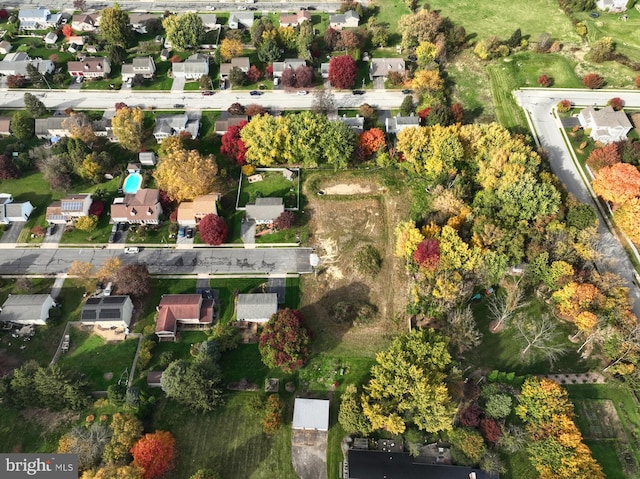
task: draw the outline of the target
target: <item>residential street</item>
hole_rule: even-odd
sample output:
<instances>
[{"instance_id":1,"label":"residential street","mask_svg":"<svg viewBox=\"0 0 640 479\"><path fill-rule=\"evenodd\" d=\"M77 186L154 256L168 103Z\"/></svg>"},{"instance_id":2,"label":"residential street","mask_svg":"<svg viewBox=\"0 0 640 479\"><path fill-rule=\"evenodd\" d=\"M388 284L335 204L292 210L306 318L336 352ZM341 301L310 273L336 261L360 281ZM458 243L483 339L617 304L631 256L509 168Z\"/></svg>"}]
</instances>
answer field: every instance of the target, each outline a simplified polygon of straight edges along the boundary
<instances>
[{"instance_id":1,"label":"residential street","mask_svg":"<svg viewBox=\"0 0 640 479\"><path fill-rule=\"evenodd\" d=\"M568 190L581 201L595 206L593 201L573 162L562 137L557 119L550 113L560 100L568 99L578 106L605 105L610 98L617 97L623 98L626 106L640 106L640 92L628 91L600 91L545 89L522 89L514 93L519 104L528 111L542 148L549 153L552 169ZM634 269L625 251L618 240L609 230L597 207L599 221L599 231L601 238L599 247L604 259L598 263L598 269L612 271L625 279L630 291L630 295L635 301L633 311L640 319L640 291L634 282Z\"/></svg>"}]
</instances>

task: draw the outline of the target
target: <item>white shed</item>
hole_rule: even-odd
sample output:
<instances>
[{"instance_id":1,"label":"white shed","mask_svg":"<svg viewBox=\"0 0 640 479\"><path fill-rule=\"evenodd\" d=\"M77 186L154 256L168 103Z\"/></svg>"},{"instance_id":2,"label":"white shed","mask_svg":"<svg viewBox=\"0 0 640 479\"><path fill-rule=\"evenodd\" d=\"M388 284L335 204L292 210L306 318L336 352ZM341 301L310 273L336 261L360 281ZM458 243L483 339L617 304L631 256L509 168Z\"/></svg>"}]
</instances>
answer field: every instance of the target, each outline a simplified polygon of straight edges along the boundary
<instances>
[{"instance_id":1,"label":"white shed","mask_svg":"<svg viewBox=\"0 0 640 479\"><path fill-rule=\"evenodd\" d=\"M296 398L294 404L293 429L304 430L328 431L329 423L329 412L330 400Z\"/></svg>"}]
</instances>

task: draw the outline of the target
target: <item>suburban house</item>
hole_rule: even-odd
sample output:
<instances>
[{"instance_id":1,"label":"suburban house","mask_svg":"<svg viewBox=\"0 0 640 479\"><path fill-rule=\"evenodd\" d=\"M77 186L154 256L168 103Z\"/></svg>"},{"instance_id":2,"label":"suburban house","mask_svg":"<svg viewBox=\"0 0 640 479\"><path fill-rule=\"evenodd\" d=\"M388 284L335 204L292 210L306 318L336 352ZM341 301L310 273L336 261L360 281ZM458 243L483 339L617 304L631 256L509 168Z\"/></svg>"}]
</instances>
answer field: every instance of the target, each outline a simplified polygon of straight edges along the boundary
<instances>
[{"instance_id":1,"label":"suburban house","mask_svg":"<svg viewBox=\"0 0 640 479\"><path fill-rule=\"evenodd\" d=\"M84 14L73 15L71 23L72 29L76 31L88 32L92 32L97 30L99 26L100 15L95 13L90 14L82 13Z\"/></svg>"},{"instance_id":2,"label":"suburban house","mask_svg":"<svg viewBox=\"0 0 640 479\"><path fill-rule=\"evenodd\" d=\"M364 479L388 477L409 479L418 478L451 479L500 479L498 474L491 475L479 469L468 467L418 462L408 453L376 450L357 449L353 448L348 450L348 466L350 479Z\"/></svg>"},{"instance_id":3,"label":"suburban house","mask_svg":"<svg viewBox=\"0 0 640 479\"><path fill-rule=\"evenodd\" d=\"M298 26L305 22L311 20L311 13L306 10L301 10L296 13L292 14L282 14L280 17L279 23L281 27L285 27Z\"/></svg>"},{"instance_id":4,"label":"suburban house","mask_svg":"<svg viewBox=\"0 0 640 479\"><path fill-rule=\"evenodd\" d=\"M221 196L218 192L196 197L193 201L183 202L178 206L177 215L177 221L180 226L195 226L206 216L210 214L217 215L217 201L219 201Z\"/></svg>"},{"instance_id":5,"label":"suburban house","mask_svg":"<svg viewBox=\"0 0 640 479\"><path fill-rule=\"evenodd\" d=\"M44 39L44 43L48 45L52 45L56 43L58 39L58 37L57 33L53 32L49 32L45 35Z\"/></svg>"},{"instance_id":6,"label":"suburban house","mask_svg":"<svg viewBox=\"0 0 640 479\"><path fill-rule=\"evenodd\" d=\"M109 59L106 57L87 57L81 61L70 61L67 63L69 74L73 77L101 78L109 74L111 70Z\"/></svg>"},{"instance_id":7,"label":"suburban house","mask_svg":"<svg viewBox=\"0 0 640 479\"><path fill-rule=\"evenodd\" d=\"M132 317L134 308L130 297L126 295L116 295L112 296L108 296L92 297L88 299L82 309L81 316L81 323L94 325L104 329L117 328L125 329L129 327Z\"/></svg>"},{"instance_id":8,"label":"suburban house","mask_svg":"<svg viewBox=\"0 0 640 479\"><path fill-rule=\"evenodd\" d=\"M599 10L608 11L612 13L622 12L626 11L629 0L596 0L595 5Z\"/></svg>"},{"instance_id":9,"label":"suburban house","mask_svg":"<svg viewBox=\"0 0 640 479\"><path fill-rule=\"evenodd\" d=\"M358 13L352 10L350 10L342 14L337 14L329 15L329 26L335 30L340 30L343 28L358 27L360 19Z\"/></svg>"},{"instance_id":10,"label":"suburban house","mask_svg":"<svg viewBox=\"0 0 640 479\"><path fill-rule=\"evenodd\" d=\"M394 117L389 117L385 119L385 129L388 134L396 134L400 131L406 128L413 127L420 127L420 118L412 113L408 116L402 116L399 114Z\"/></svg>"},{"instance_id":11,"label":"suburban house","mask_svg":"<svg viewBox=\"0 0 640 479\"><path fill-rule=\"evenodd\" d=\"M329 427L329 419L330 401L322 399L315 399L295 398L292 426L293 430L312 431L318 431L327 432Z\"/></svg>"},{"instance_id":12,"label":"suburban house","mask_svg":"<svg viewBox=\"0 0 640 479\"><path fill-rule=\"evenodd\" d=\"M174 78L184 78L187 80L198 80L204 75L209 75L209 57L201 54L196 53L188 57L184 62L172 63L172 74Z\"/></svg>"},{"instance_id":13,"label":"suburban house","mask_svg":"<svg viewBox=\"0 0 640 479\"><path fill-rule=\"evenodd\" d=\"M235 67L239 68L241 70L245 73L249 72L250 66L250 61L249 57L235 57L237 58L232 58L230 62L220 64L220 78L227 78L229 75L231 70Z\"/></svg>"},{"instance_id":14,"label":"suburban house","mask_svg":"<svg viewBox=\"0 0 640 479\"><path fill-rule=\"evenodd\" d=\"M135 194L128 194L123 197L116 198L111 206L110 213L111 219L113 223L146 224L158 224L162 210L159 199L159 190L155 189L140 188Z\"/></svg>"},{"instance_id":15,"label":"suburban house","mask_svg":"<svg viewBox=\"0 0 640 479\"><path fill-rule=\"evenodd\" d=\"M65 116L55 116L53 117L35 119L35 137L42 139L50 139L56 137L65 137L69 135L67 128L63 127L63 122L68 118Z\"/></svg>"},{"instance_id":16,"label":"suburban house","mask_svg":"<svg viewBox=\"0 0 640 479\"><path fill-rule=\"evenodd\" d=\"M404 59L400 58L375 58L371 60L369 72L371 81L377 78L382 78L386 80L390 72L396 72L402 75L406 72L406 67Z\"/></svg>"},{"instance_id":17,"label":"suburban house","mask_svg":"<svg viewBox=\"0 0 640 479\"><path fill-rule=\"evenodd\" d=\"M137 75L142 75L145 79L149 79L153 77L156 71L156 66L152 57L148 56L149 57L137 57L132 60L132 63L122 65L122 80L127 81Z\"/></svg>"},{"instance_id":18,"label":"suburban house","mask_svg":"<svg viewBox=\"0 0 640 479\"><path fill-rule=\"evenodd\" d=\"M140 164L146 166L155 166L156 162L156 157L155 152L151 151L147 152L140 152L138 158Z\"/></svg>"},{"instance_id":19,"label":"suburban house","mask_svg":"<svg viewBox=\"0 0 640 479\"><path fill-rule=\"evenodd\" d=\"M276 293L253 293L251 294L238 294L236 305L236 317L237 321L245 321L261 323L267 322L278 310L278 299Z\"/></svg>"},{"instance_id":20,"label":"suburban house","mask_svg":"<svg viewBox=\"0 0 640 479\"><path fill-rule=\"evenodd\" d=\"M66 41L71 45L75 45L77 47L84 46L87 37L79 35L73 35L65 38Z\"/></svg>"},{"instance_id":21,"label":"suburban house","mask_svg":"<svg viewBox=\"0 0 640 479\"><path fill-rule=\"evenodd\" d=\"M364 131L364 118L357 114L356 117L348 117L344 114L336 118L332 121L339 121L350 127L355 133L359 134Z\"/></svg>"},{"instance_id":22,"label":"suburban house","mask_svg":"<svg viewBox=\"0 0 640 479\"><path fill-rule=\"evenodd\" d=\"M131 27L136 33L143 34L147 34L147 26L146 24L149 20L158 18L159 20L161 15L154 14L129 12L129 20Z\"/></svg>"},{"instance_id":23,"label":"suburban house","mask_svg":"<svg viewBox=\"0 0 640 479\"><path fill-rule=\"evenodd\" d=\"M198 14L202 21L204 27L207 31L220 28L220 26L217 22L217 14L206 13L204 14Z\"/></svg>"},{"instance_id":24,"label":"suburban house","mask_svg":"<svg viewBox=\"0 0 640 479\"><path fill-rule=\"evenodd\" d=\"M49 310L56 305L53 297L49 294L10 294L0 309L0 321L10 322L25 325L45 325L49 317Z\"/></svg>"},{"instance_id":25,"label":"suburban house","mask_svg":"<svg viewBox=\"0 0 640 479\"><path fill-rule=\"evenodd\" d=\"M0 224L9 224L15 222L26 222L34 209L33 205L28 201L19 203L13 202L13 198L11 194L4 193L0 193Z\"/></svg>"},{"instance_id":26,"label":"suburban house","mask_svg":"<svg viewBox=\"0 0 640 479\"><path fill-rule=\"evenodd\" d=\"M24 52L8 53L1 62L0 60L0 75L18 75L27 76L27 65L31 65L38 69L40 73L44 74L53 72L55 67L51 60L45 60L38 58L32 59Z\"/></svg>"},{"instance_id":27,"label":"suburban house","mask_svg":"<svg viewBox=\"0 0 640 479\"><path fill-rule=\"evenodd\" d=\"M12 48L12 47L11 43L5 40L1 40L3 41L0 41L0 54L7 54L11 52Z\"/></svg>"},{"instance_id":28,"label":"suburban house","mask_svg":"<svg viewBox=\"0 0 640 479\"><path fill-rule=\"evenodd\" d=\"M162 142L166 137L175 136L183 132L188 132L192 138L196 138L198 135L200 124L199 118L189 118L188 114L186 113L175 115L165 115L157 117L153 134L157 141Z\"/></svg>"},{"instance_id":29,"label":"suburban house","mask_svg":"<svg viewBox=\"0 0 640 479\"><path fill-rule=\"evenodd\" d=\"M80 217L88 216L92 201L92 194L87 193L83 194L78 194L70 195L58 201L52 202L46 211L46 221L50 224L65 224L70 223Z\"/></svg>"},{"instance_id":30,"label":"suburban house","mask_svg":"<svg viewBox=\"0 0 640 479\"><path fill-rule=\"evenodd\" d=\"M206 329L212 326L213 321L214 299L206 299L200 294L168 294L163 295L157 310L156 334L161 341L176 341L178 329Z\"/></svg>"},{"instance_id":31,"label":"suburban house","mask_svg":"<svg viewBox=\"0 0 640 479\"><path fill-rule=\"evenodd\" d=\"M229 16L228 25L229 29L249 28L253 25L254 21L254 11L243 11L241 12L231 12Z\"/></svg>"},{"instance_id":32,"label":"suburban house","mask_svg":"<svg viewBox=\"0 0 640 479\"><path fill-rule=\"evenodd\" d=\"M0 117L0 136L6 136L11 135L11 128L10 130L11 118L9 117Z\"/></svg>"},{"instance_id":33,"label":"suburban house","mask_svg":"<svg viewBox=\"0 0 640 479\"><path fill-rule=\"evenodd\" d=\"M18 14L19 24L19 28L22 30L44 30L57 27L61 19L61 14L52 14L49 9L43 7L39 7L34 9L21 9Z\"/></svg>"},{"instance_id":34,"label":"suburban house","mask_svg":"<svg viewBox=\"0 0 640 479\"><path fill-rule=\"evenodd\" d=\"M284 212L284 207L283 198L278 198L262 197L260 198L256 198L255 203L246 205L246 215L248 219L255 221L256 224L270 224Z\"/></svg>"},{"instance_id":35,"label":"suburban house","mask_svg":"<svg viewBox=\"0 0 640 479\"><path fill-rule=\"evenodd\" d=\"M280 78L285 70L288 69L296 70L299 66L306 66L306 61L302 59L296 58L298 59L286 59L280 62L273 62L273 74L274 78Z\"/></svg>"},{"instance_id":36,"label":"suburban house","mask_svg":"<svg viewBox=\"0 0 640 479\"><path fill-rule=\"evenodd\" d=\"M237 126L244 122L248 122L248 116L244 115L233 115L227 112L222 111L220 117L220 119L216 121L214 127L216 134L223 135L227 130L231 126Z\"/></svg>"},{"instance_id":37,"label":"suburban house","mask_svg":"<svg viewBox=\"0 0 640 479\"><path fill-rule=\"evenodd\" d=\"M621 141L626 139L628 132L632 129L632 125L624 111L615 111L612 107L608 106L597 110L592 107L585 108L579 113L578 118L580 124L585 130L590 129L590 137L596 141L606 144Z\"/></svg>"}]
</instances>

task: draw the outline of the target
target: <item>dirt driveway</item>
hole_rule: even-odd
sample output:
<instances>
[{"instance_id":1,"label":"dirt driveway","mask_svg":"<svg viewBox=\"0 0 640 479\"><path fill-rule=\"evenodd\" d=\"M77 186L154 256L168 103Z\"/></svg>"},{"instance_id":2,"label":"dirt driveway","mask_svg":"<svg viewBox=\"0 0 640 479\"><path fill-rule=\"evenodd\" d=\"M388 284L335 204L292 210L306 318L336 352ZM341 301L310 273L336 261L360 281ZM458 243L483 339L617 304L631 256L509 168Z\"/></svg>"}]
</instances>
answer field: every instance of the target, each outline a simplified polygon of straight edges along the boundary
<instances>
[{"instance_id":1,"label":"dirt driveway","mask_svg":"<svg viewBox=\"0 0 640 479\"><path fill-rule=\"evenodd\" d=\"M294 469L301 479L327 479L326 462L327 438L328 432L314 431L292 430L292 460Z\"/></svg>"}]
</instances>

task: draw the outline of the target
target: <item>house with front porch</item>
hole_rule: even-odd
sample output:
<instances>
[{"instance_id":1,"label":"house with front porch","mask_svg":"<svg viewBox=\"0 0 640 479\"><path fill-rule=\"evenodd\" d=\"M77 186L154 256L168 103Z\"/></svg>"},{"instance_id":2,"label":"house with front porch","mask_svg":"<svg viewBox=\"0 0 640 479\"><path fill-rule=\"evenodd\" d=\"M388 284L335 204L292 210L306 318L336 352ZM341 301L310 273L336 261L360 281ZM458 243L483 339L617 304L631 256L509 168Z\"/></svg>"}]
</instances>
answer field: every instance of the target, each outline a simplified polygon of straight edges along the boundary
<instances>
[{"instance_id":1,"label":"house with front porch","mask_svg":"<svg viewBox=\"0 0 640 479\"><path fill-rule=\"evenodd\" d=\"M122 65L122 80L126 82L134 77L134 76L139 75L146 79L151 79L155 75L156 67L154 60L150 55L146 57L137 57L132 60L132 63Z\"/></svg>"},{"instance_id":2,"label":"house with front porch","mask_svg":"<svg viewBox=\"0 0 640 479\"><path fill-rule=\"evenodd\" d=\"M606 144L625 140L629 132L633 127L627 115L624 111L615 111L612 107L608 106L603 108L597 109L590 107L584 108L578 115L578 119L582 127L586 130L590 130L589 135L593 140Z\"/></svg>"},{"instance_id":3,"label":"house with front porch","mask_svg":"<svg viewBox=\"0 0 640 479\"><path fill-rule=\"evenodd\" d=\"M52 202L46 211L46 219L49 224L66 224L71 223L80 217L89 216L89 210L93 201L91 193L85 193L83 194L76 194L70 195L58 201Z\"/></svg>"},{"instance_id":4,"label":"house with front porch","mask_svg":"<svg viewBox=\"0 0 640 479\"><path fill-rule=\"evenodd\" d=\"M141 188L134 194L128 194L123 197L116 198L111 206L110 215L113 223L144 224L158 224L162 213L162 209L159 199L159 190L153 189Z\"/></svg>"},{"instance_id":5,"label":"house with front porch","mask_svg":"<svg viewBox=\"0 0 640 479\"><path fill-rule=\"evenodd\" d=\"M184 78L187 80L198 80L204 75L209 75L209 58L208 56L196 53L189 57L183 62L172 63L172 74L174 78Z\"/></svg>"},{"instance_id":6,"label":"house with front porch","mask_svg":"<svg viewBox=\"0 0 640 479\"><path fill-rule=\"evenodd\" d=\"M193 329L197 330L210 328L213 323L214 305L215 299L206 299L200 294L168 294L162 296L159 306L157 308L157 316L155 332L160 341L175 341L177 338L178 330L185 329Z\"/></svg>"},{"instance_id":7,"label":"house with front porch","mask_svg":"<svg viewBox=\"0 0 640 479\"><path fill-rule=\"evenodd\" d=\"M193 201L184 201L178 206L177 215L177 221L180 226L194 227L206 216L210 214L217 215L217 203L220 199L221 195L218 193L212 193L196 197Z\"/></svg>"},{"instance_id":8,"label":"house with front porch","mask_svg":"<svg viewBox=\"0 0 640 479\"><path fill-rule=\"evenodd\" d=\"M107 57L87 57L81 61L71 61L67 63L69 74L73 77L98 78L102 78L109 75L111 68L109 60Z\"/></svg>"},{"instance_id":9,"label":"house with front porch","mask_svg":"<svg viewBox=\"0 0 640 479\"><path fill-rule=\"evenodd\" d=\"M31 65L37 69L42 74L48 74L53 72L55 67L51 60L45 60L38 58L31 59L25 52L14 52L6 55L2 61L0 61L0 75L16 75L27 76L27 66Z\"/></svg>"}]
</instances>

